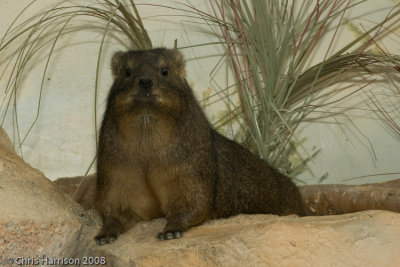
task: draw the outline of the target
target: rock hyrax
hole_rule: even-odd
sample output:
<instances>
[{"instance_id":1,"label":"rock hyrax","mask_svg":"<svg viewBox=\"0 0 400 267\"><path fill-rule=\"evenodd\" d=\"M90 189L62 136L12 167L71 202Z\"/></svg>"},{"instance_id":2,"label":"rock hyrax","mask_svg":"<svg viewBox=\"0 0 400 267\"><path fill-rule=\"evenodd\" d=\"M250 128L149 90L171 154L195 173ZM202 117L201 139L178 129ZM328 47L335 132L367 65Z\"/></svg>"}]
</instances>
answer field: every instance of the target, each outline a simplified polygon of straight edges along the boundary
<instances>
[{"instance_id":1,"label":"rock hyrax","mask_svg":"<svg viewBox=\"0 0 400 267\"><path fill-rule=\"evenodd\" d=\"M185 65L182 55L176 50L159 48L145 51L117 52L112 59L112 70L114 81L108 97L106 110L100 131L97 163L98 179L98 190L96 198L96 207L103 217L103 226L96 239L99 244L111 243L122 233L126 231L139 221L162 217L166 217L167 225L157 238L164 240L181 237L184 231L209 219L223 218L242 213L246 214L263 213L282 215L295 214L304 215L303 203L297 187L289 178L281 174L247 149L219 134L209 123L185 78Z\"/></svg>"}]
</instances>

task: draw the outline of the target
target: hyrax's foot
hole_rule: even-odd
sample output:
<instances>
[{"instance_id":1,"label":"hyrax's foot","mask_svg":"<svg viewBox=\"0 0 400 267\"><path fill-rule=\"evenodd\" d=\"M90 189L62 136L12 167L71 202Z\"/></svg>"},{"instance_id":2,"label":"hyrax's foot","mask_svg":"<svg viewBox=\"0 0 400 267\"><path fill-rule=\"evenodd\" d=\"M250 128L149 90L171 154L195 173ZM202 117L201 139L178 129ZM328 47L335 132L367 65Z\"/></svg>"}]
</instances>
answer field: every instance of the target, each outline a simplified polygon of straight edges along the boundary
<instances>
[{"instance_id":1,"label":"hyrax's foot","mask_svg":"<svg viewBox=\"0 0 400 267\"><path fill-rule=\"evenodd\" d=\"M101 245L110 244L114 242L117 238L115 235L108 235L104 234L100 234L95 237L95 239L97 244Z\"/></svg>"},{"instance_id":2,"label":"hyrax's foot","mask_svg":"<svg viewBox=\"0 0 400 267\"><path fill-rule=\"evenodd\" d=\"M177 239L181 237L182 237L183 233L182 231L166 231L158 234L158 238L162 241L166 240Z\"/></svg>"},{"instance_id":3,"label":"hyrax's foot","mask_svg":"<svg viewBox=\"0 0 400 267\"><path fill-rule=\"evenodd\" d=\"M117 219L110 217L105 216L103 219L104 222L102 227L100 231L96 237L95 238L97 244L101 245L110 244L114 242L120 234L124 232L123 229L121 222Z\"/></svg>"}]
</instances>

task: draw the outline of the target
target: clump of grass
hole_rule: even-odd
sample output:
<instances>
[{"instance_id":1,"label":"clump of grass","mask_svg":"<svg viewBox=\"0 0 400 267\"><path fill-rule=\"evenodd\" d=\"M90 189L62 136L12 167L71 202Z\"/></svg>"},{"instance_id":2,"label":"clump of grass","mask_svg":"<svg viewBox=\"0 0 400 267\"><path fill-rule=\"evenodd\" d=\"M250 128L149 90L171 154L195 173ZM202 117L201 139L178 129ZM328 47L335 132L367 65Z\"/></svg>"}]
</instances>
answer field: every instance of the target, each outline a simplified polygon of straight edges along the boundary
<instances>
[{"instance_id":1,"label":"clump of grass","mask_svg":"<svg viewBox=\"0 0 400 267\"><path fill-rule=\"evenodd\" d=\"M290 0L254 0L248 1L236 0L224 1L210 0L212 14L201 11L192 6L190 8L206 21L221 38L234 73L240 105L232 109L231 117L239 117L245 127L243 142L251 149L285 173L295 176L308 159L303 160L299 166L292 166L289 159L297 150L301 144L295 137L294 133L301 123L310 118L312 113L352 96L377 79L384 79L389 75L398 84L399 76L400 57L387 53L378 53L367 50L371 45L375 45L379 38L390 33L390 26L399 22L400 12L398 5L390 11L385 20L372 27L334 54L332 48L339 28L344 25L344 15L346 11L357 6L349 0L296 1ZM325 49L325 55L320 63L312 65L312 58L318 49ZM322 40L329 32L333 33L328 47L321 47ZM332 85L339 85L332 90Z\"/></svg>"},{"instance_id":2,"label":"clump of grass","mask_svg":"<svg viewBox=\"0 0 400 267\"><path fill-rule=\"evenodd\" d=\"M102 1L90 0L80 1L79 5L71 1L61 0L49 8L34 15L20 22L22 16L38 1L34 0L30 2L14 20L0 40L0 54L7 49L8 57L3 57L1 64L7 64L0 76L0 80L6 79L5 73L9 72L2 103L0 109L2 113L1 126L10 110L12 110L14 124L16 128L18 144L22 155L21 147L39 118L42 94L48 68L56 47L61 37L79 31L91 31L100 32L99 50L97 62L94 101L95 116L94 121L95 134L97 135L97 94L99 66L102 55L103 46L107 37L111 36L116 40L124 40L123 44L129 49L148 49L152 47L152 43L133 0L126 1L120 0L106 0ZM42 80L39 97L37 103L36 115L25 135L21 136L19 129L18 116L18 92L25 73L29 71L26 67L30 61L38 55L47 55L46 62L42 74ZM90 19L83 22L79 19ZM97 136L94 139L97 143Z\"/></svg>"}]
</instances>

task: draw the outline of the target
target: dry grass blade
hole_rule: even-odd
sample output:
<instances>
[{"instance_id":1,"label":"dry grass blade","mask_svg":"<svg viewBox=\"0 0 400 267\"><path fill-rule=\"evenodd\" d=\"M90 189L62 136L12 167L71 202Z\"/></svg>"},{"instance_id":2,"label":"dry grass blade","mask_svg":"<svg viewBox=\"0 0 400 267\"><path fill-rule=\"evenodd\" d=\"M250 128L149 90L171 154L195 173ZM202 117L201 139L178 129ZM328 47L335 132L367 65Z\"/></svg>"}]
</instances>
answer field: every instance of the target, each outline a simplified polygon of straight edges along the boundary
<instances>
[{"instance_id":1,"label":"dry grass blade","mask_svg":"<svg viewBox=\"0 0 400 267\"><path fill-rule=\"evenodd\" d=\"M66 0L59 1L46 10L38 13L21 22L18 21L37 0L33 0L20 13L8 28L5 34L0 40L0 53L7 49L8 56L5 68L1 76L2 80L6 71L10 72L5 91L6 96L3 100L1 108L2 116L2 125L13 101L13 116L17 131L20 149L40 116L41 99L44 88L44 82L50 61L61 36L80 31L100 31L103 36L100 45L95 87L95 110L97 106L98 70L104 42L107 37L119 35L124 39L130 40L129 49L146 49L151 48L152 44L138 11L133 1L129 0L129 4L118 0L107 0L103 1L87 0L78 5ZM42 76L42 82L37 103L36 115L25 136L21 137L19 132L17 91L20 90L20 85L28 64L32 59L43 55L44 50L47 57ZM78 19L85 18L93 20L93 22L83 22ZM97 118L95 118L95 132L97 132ZM15 47L14 53L9 51Z\"/></svg>"},{"instance_id":2,"label":"dry grass blade","mask_svg":"<svg viewBox=\"0 0 400 267\"><path fill-rule=\"evenodd\" d=\"M391 10L385 19L337 52L332 54L331 49L339 28L343 25L345 11L355 7L363 1L354 3L349 0L300 1L256 0L247 1L237 0L226 1L210 0L213 14L208 14L191 6L191 11L197 12L198 16L208 22L212 22L219 30L221 39L225 41L224 45L237 81L240 104L240 117L246 127L243 142L262 157L286 173L291 174L295 168L291 167L289 157L298 152L292 147L302 147L294 135L299 125L313 112L349 97L376 80L391 75L396 84L400 81L399 75L400 57L386 53L374 53L367 51L368 46L375 43L379 38L388 34L389 28L382 27L399 23L400 11L397 5ZM330 43L326 50L323 61L310 67L311 58L330 29L334 30ZM357 86L348 90L345 83L357 80ZM329 89L331 85L344 84L336 90ZM370 42L364 43L365 38L369 38ZM310 159L305 159L304 164Z\"/></svg>"}]
</instances>

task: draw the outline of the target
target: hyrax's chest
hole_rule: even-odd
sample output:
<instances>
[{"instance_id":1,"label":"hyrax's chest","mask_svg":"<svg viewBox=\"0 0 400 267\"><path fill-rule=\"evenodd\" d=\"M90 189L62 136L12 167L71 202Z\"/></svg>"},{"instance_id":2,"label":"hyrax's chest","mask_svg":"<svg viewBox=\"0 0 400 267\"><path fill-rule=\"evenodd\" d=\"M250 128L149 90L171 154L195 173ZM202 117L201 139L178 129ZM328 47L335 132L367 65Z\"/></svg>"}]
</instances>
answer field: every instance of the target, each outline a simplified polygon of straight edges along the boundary
<instances>
[{"instance_id":1,"label":"hyrax's chest","mask_svg":"<svg viewBox=\"0 0 400 267\"><path fill-rule=\"evenodd\" d=\"M159 140L152 140L158 136L149 137L147 134L145 137L138 135L141 139L130 140L125 146L121 147L122 160L112 167L112 176L115 182L111 183L120 199L121 205L138 215L142 220L148 220L166 215L166 207L175 194L172 193L171 189L178 188L176 184L179 178L180 168L180 163L175 160L176 156L171 144L163 143Z\"/></svg>"},{"instance_id":2,"label":"hyrax's chest","mask_svg":"<svg viewBox=\"0 0 400 267\"><path fill-rule=\"evenodd\" d=\"M117 125L118 131L118 148L129 154L133 154L134 155L128 155L138 157L149 160L164 159L171 156L179 142L179 133L171 122L166 120L149 115L143 114L144 115L134 116L130 115L120 118Z\"/></svg>"}]
</instances>

